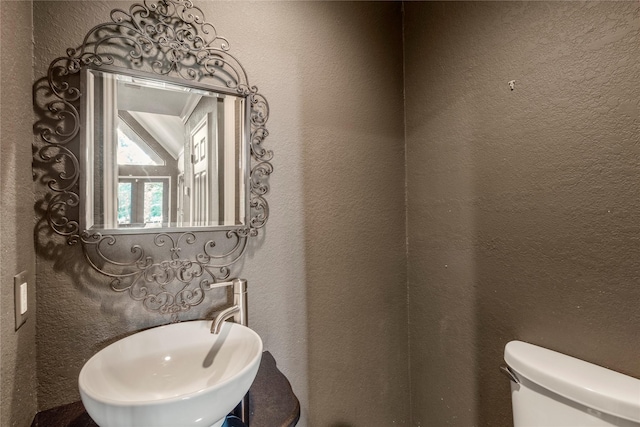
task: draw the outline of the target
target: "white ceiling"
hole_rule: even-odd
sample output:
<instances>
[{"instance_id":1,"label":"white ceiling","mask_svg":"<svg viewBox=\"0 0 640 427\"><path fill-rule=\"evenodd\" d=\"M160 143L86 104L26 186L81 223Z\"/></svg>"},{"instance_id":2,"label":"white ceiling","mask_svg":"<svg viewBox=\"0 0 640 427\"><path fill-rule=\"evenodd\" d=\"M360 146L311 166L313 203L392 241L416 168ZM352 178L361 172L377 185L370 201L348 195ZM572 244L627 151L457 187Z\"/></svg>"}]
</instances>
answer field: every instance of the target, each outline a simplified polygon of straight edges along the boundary
<instances>
[{"instance_id":1,"label":"white ceiling","mask_svg":"<svg viewBox=\"0 0 640 427\"><path fill-rule=\"evenodd\" d=\"M117 110L127 110L176 160L183 150L185 138L185 128L184 124L202 96L186 91L144 86L137 83L131 83L119 80L118 85Z\"/></svg>"}]
</instances>

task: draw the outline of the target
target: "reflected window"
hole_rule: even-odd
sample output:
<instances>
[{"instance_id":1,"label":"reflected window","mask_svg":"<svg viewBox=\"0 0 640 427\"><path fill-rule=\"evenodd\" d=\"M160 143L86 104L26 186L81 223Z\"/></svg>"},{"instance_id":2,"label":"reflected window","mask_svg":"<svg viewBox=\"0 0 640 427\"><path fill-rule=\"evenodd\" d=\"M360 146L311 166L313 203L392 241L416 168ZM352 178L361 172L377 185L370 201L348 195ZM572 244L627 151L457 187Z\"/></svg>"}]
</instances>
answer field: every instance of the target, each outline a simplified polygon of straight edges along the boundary
<instances>
[{"instance_id":1,"label":"reflected window","mask_svg":"<svg viewBox=\"0 0 640 427\"><path fill-rule=\"evenodd\" d=\"M162 182L144 182L144 224L157 224L159 225L163 223L163 212L164 186Z\"/></svg>"},{"instance_id":2,"label":"reflected window","mask_svg":"<svg viewBox=\"0 0 640 427\"><path fill-rule=\"evenodd\" d=\"M118 165L164 165L165 163L161 157L125 122L119 118L117 129L117 138L118 142L117 153L117 161Z\"/></svg>"},{"instance_id":3,"label":"reflected window","mask_svg":"<svg viewBox=\"0 0 640 427\"><path fill-rule=\"evenodd\" d=\"M168 226L170 221L169 214L169 188L170 182L169 178L120 177L118 184L118 227L157 227Z\"/></svg>"},{"instance_id":4,"label":"reflected window","mask_svg":"<svg viewBox=\"0 0 640 427\"><path fill-rule=\"evenodd\" d=\"M119 182L118 187L118 224L130 224L132 217L132 206L131 202L132 182Z\"/></svg>"}]
</instances>

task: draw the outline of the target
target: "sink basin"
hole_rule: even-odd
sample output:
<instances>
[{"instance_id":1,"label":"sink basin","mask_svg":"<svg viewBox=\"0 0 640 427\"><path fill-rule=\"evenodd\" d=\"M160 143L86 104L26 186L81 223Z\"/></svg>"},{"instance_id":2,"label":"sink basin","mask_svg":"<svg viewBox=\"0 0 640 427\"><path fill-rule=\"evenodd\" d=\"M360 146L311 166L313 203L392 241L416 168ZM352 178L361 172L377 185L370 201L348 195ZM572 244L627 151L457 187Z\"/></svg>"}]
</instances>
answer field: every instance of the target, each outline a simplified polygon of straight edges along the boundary
<instances>
[{"instance_id":1,"label":"sink basin","mask_svg":"<svg viewBox=\"0 0 640 427\"><path fill-rule=\"evenodd\" d=\"M249 389L256 375L262 354L262 342L259 336L249 328L235 323L225 322L220 333L216 335L210 333L211 321L189 321L148 329L120 340L103 349L86 362L79 375L79 388L83 404L91 417L100 427L174 427L179 426L218 427L222 425L227 414L233 410Z\"/></svg>"}]
</instances>

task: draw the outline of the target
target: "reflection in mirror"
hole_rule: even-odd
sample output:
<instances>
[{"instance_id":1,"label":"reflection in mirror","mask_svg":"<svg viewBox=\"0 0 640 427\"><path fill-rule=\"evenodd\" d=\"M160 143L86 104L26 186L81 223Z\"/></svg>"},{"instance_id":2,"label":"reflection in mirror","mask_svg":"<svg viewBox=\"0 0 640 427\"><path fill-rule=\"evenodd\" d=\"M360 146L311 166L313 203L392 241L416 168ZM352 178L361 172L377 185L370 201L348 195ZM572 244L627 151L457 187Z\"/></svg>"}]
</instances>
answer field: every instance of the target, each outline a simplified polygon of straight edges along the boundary
<instances>
[{"instance_id":1,"label":"reflection in mirror","mask_svg":"<svg viewBox=\"0 0 640 427\"><path fill-rule=\"evenodd\" d=\"M244 98L201 86L179 84L126 70L84 69L82 78L85 95L83 144L85 156L84 202L83 215L84 229L139 230L165 228L236 226L247 224L248 202L246 191L248 175L247 130L247 104Z\"/></svg>"}]
</instances>

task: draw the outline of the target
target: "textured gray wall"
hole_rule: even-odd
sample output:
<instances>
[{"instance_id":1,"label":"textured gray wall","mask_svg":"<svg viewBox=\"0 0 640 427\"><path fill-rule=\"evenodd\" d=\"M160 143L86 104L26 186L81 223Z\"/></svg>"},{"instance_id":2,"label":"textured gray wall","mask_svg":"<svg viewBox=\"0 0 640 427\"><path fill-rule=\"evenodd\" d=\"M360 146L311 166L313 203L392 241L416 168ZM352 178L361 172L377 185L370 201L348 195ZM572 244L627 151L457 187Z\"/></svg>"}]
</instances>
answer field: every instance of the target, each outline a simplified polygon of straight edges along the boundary
<instances>
[{"instance_id":1,"label":"textured gray wall","mask_svg":"<svg viewBox=\"0 0 640 427\"><path fill-rule=\"evenodd\" d=\"M401 14L400 3L200 2L206 16L230 42L231 48L270 103L269 137L264 144L275 151L275 173L270 180L270 219L265 233L250 249L242 263L240 276L249 279L250 322L291 382L302 403L303 419L300 425L329 426L388 425L405 423L408 412L408 397L404 196L404 169ZM107 291L105 280L86 270L77 247L48 246L53 237L39 234L38 281L38 345L39 405L43 409L78 399L76 378L84 361L94 352L123 334L167 320L147 313L123 295ZM90 27L108 19L112 7L128 7L128 3L37 1L34 6L36 79L45 75L48 62L79 42ZM192 316L202 316L207 310L195 311ZM42 198L42 188L36 187L37 196Z\"/></svg>"},{"instance_id":2,"label":"textured gray wall","mask_svg":"<svg viewBox=\"0 0 640 427\"><path fill-rule=\"evenodd\" d=\"M640 199L638 189L640 178L640 4L636 2L437 2L405 4L405 61L409 255L408 264L412 414L412 426L502 426L510 424L509 382L498 372L504 345L511 339L524 339L640 378L640 312L637 305L640 300ZM515 90L510 92L507 81L516 80Z\"/></svg>"},{"instance_id":3,"label":"textured gray wall","mask_svg":"<svg viewBox=\"0 0 640 427\"><path fill-rule=\"evenodd\" d=\"M33 225L32 218L33 207L31 166L32 116L31 90L32 82L32 6L30 1L1 1L0 6L0 20L2 24L0 36L1 49L0 60L0 109L1 113L0 132L0 170L1 174L0 229L1 242L0 267L0 426L30 426L37 407L36 399L35 288L35 264L31 230ZM24 270L28 271L28 279L31 284L28 304L29 312L27 322L15 332L13 276Z\"/></svg>"},{"instance_id":4,"label":"textured gray wall","mask_svg":"<svg viewBox=\"0 0 640 427\"><path fill-rule=\"evenodd\" d=\"M640 331L637 228L639 56L638 47L639 15L637 3L406 3L405 10L407 157L412 425L506 425L510 418L508 383L497 372L504 344L511 339L527 340L640 377L635 338ZM276 151L270 194L271 218L264 236L248 252L240 274L250 280L251 322L290 379L303 405L303 425L340 426L404 424L408 407L405 292L401 26L398 3L250 3L202 2L207 18L216 24L272 106L267 145ZM77 399L76 378L82 363L98 349L126 333L165 321L105 289L106 282L85 268L76 247L57 252L47 248L38 257L38 358L40 407L45 408ZM128 3L80 2L35 2L36 79L45 75L48 62L78 42L90 26L106 20L110 9ZM34 389L28 358L16 367L17 346L34 347L27 328L13 335L13 309L3 284L2 330L2 422L33 412L34 398L21 395ZM4 372L17 370L27 379L18 387ZM3 190L5 183L5 116L3 111ZM17 240L2 229L3 243ZM516 90L511 92L505 82L516 79ZM19 137L23 131L12 125L9 130ZM25 153L16 164L29 163ZM3 283L8 275L3 258Z\"/></svg>"}]
</instances>

